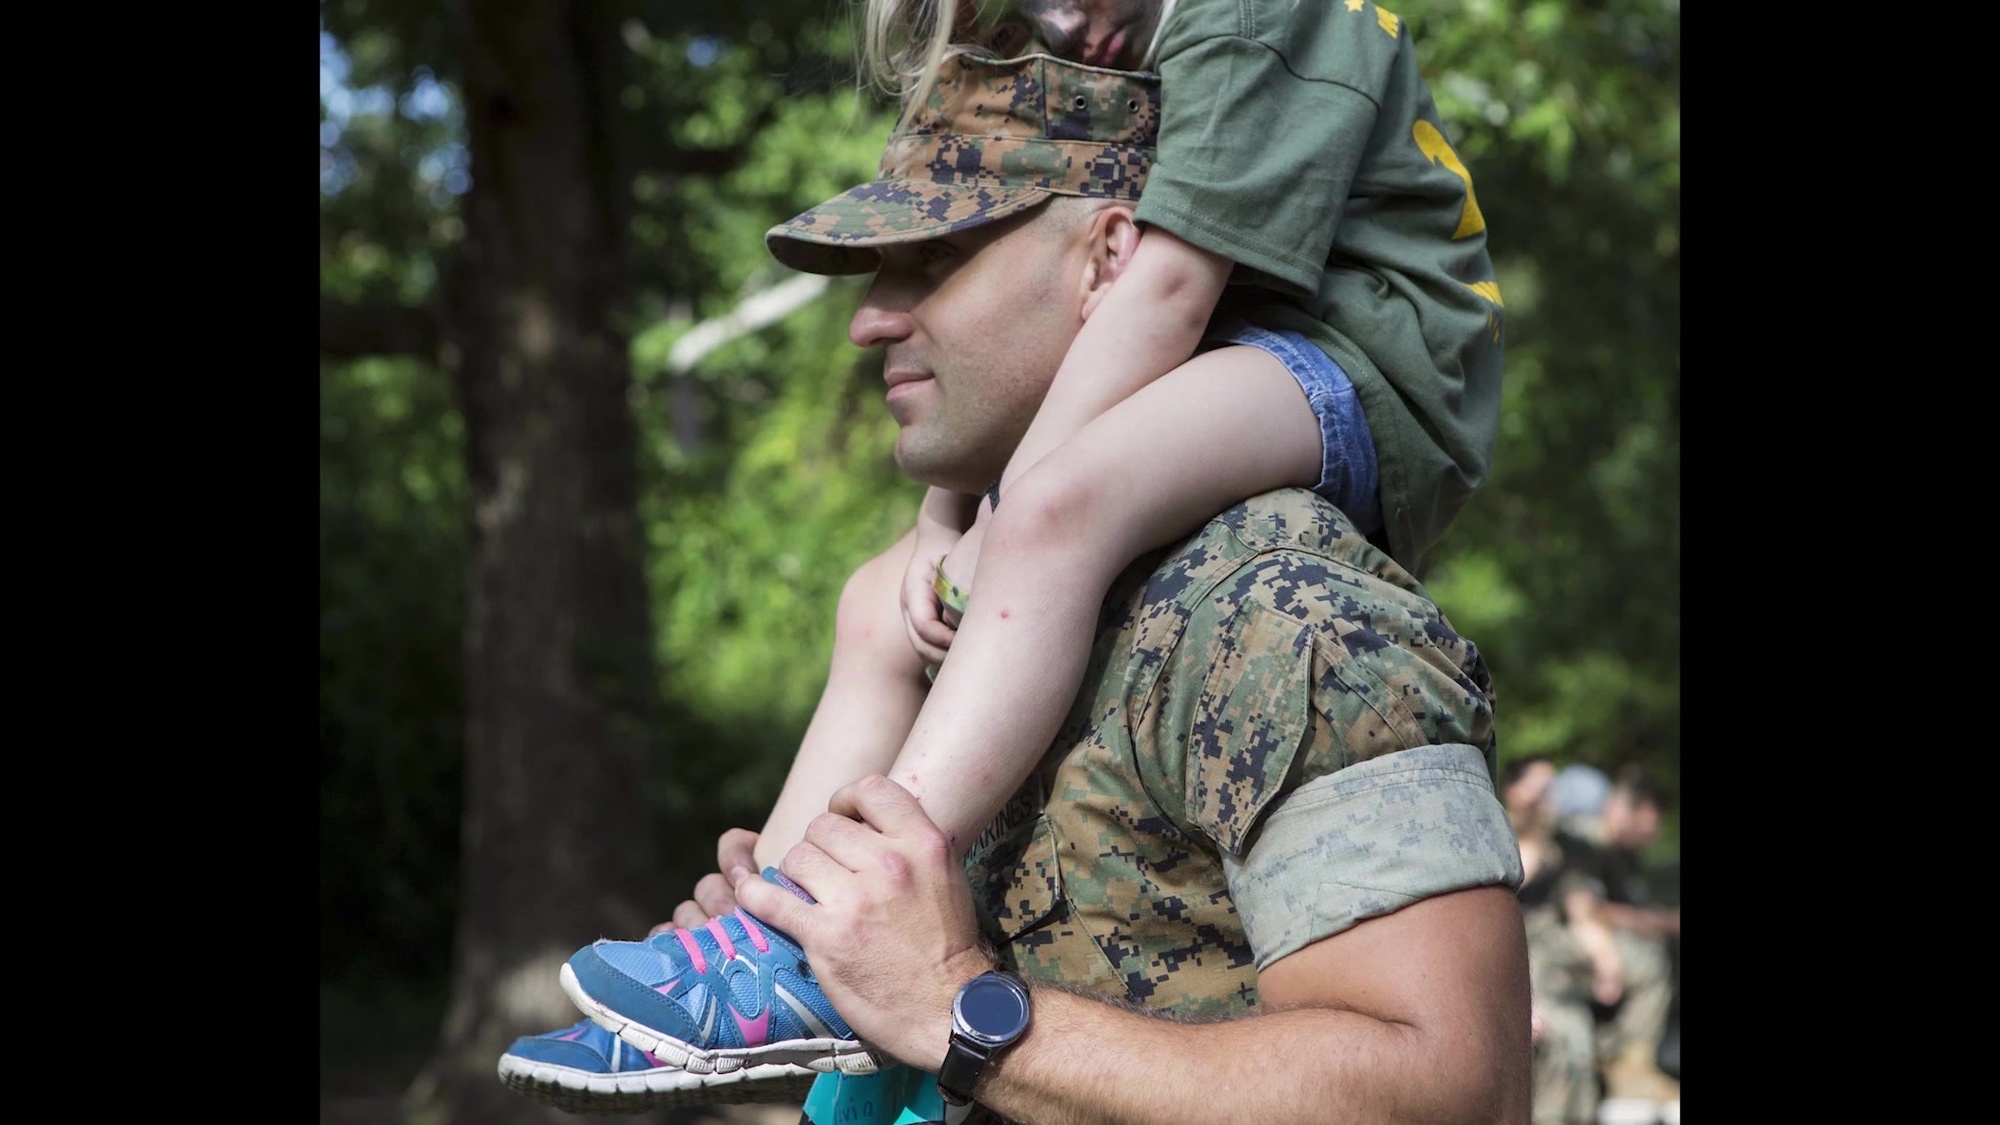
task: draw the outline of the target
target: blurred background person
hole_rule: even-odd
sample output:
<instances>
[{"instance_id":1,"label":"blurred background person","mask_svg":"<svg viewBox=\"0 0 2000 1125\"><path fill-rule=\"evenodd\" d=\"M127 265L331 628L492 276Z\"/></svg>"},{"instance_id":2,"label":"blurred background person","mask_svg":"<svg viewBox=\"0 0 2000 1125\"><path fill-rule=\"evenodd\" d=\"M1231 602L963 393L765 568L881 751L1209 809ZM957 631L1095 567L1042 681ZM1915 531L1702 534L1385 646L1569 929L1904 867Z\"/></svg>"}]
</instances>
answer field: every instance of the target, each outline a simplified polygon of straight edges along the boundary
<instances>
[{"instance_id":1,"label":"blurred background person","mask_svg":"<svg viewBox=\"0 0 2000 1125\"><path fill-rule=\"evenodd\" d=\"M1659 1068L1660 1051L1677 987L1676 960L1679 924L1677 878L1651 864L1646 851L1661 837L1661 793L1639 766L1622 767L1614 778L1581 763L1561 770L1549 788L1557 825L1554 835L1576 875L1576 885L1590 893L1591 941L1600 941L1597 930L1609 936L1619 977L1618 987L1599 987L1593 996L1597 1064L1604 1097L1598 1116L1602 1125L1645 1125L1657 1121L1678 1121L1679 1082ZM1676 905L1663 905L1661 899L1670 895Z\"/></svg>"},{"instance_id":2,"label":"blurred background person","mask_svg":"<svg viewBox=\"0 0 2000 1125\"><path fill-rule=\"evenodd\" d=\"M1614 938L1624 973L1624 997L1600 1024L1598 1044L1607 1100L1641 1102L1678 1111L1679 1082L1659 1069L1659 1054L1677 984L1676 964L1680 922L1677 890L1672 905L1663 904L1663 873L1650 864L1647 851L1661 836L1662 796L1641 767L1633 766L1620 770L1608 791L1601 814L1602 846L1597 856L1604 900L1598 913Z\"/></svg>"},{"instance_id":3,"label":"blurred background person","mask_svg":"<svg viewBox=\"0 0 2000 1125\"><path fill-rule=\"evenodd\" d=\"M1518 896L1528 939L1532 999L1542 1030L1534 1055L1534 1119L1537 1125L1595 1125L1600 1098L1593 1003L1615 1003L1622 984L1614 939L1597 915L1602 902L1598 885L1569 855L1557 832L1553 791L1558 772L1549 757L1537 755L1513 761L1502 769L1501 794L1517 835L1525 877Z\"/></svg>"}]
</instances>

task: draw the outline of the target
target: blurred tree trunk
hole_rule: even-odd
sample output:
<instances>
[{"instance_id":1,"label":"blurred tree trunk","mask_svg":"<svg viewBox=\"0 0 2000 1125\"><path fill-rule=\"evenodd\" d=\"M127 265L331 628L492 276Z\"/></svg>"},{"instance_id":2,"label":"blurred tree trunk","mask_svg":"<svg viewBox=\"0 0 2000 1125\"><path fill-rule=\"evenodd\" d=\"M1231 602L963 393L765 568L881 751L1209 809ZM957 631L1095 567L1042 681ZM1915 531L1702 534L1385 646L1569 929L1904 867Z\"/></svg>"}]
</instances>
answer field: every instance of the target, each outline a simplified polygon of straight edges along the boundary
<instances>
[{"instance_id":1,"label":"blurred tree trunk","mask_svg":"<svg viewBox=\"0 0 2000 1125\"><path fill-rule=\"evenodd\" d=\"M451 996L438 1053L411 1090L410 1108L438 1125L571 1120L507 1090L495 1077L495 1062L515 1036L567 1025L580 1017L557 986L557 968L572 950L598 936L639 936L660 909L647 895L653 855L642 797L656 688L637 499L637 437L630 411L628 345L618 321L630 296L624 257L625 197L617 101L626 54L617 43L621 7L613 0L455 0L450 13L461 59L472 185L463 200L467 239L445 285L445 353L466 422L473 530L465 656L468 723L462 865Z\"/></svg>"}]
</instances>

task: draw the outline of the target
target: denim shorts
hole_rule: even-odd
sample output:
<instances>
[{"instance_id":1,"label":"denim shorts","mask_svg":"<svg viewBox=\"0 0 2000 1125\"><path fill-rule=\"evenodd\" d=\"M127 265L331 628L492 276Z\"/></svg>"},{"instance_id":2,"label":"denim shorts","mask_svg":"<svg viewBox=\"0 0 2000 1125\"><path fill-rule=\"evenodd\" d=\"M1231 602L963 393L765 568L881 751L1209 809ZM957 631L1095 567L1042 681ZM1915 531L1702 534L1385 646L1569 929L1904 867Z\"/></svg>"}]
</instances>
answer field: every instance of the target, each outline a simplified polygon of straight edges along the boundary
<instances>
[{"instance_id":1,"label":"denim shorts","mask_svg":"<svg viewBox=\"0 0 2000 1125\"><path fill-rule=\"evenodd\" d=\"M1380 477L1376 452L1359 399L1346 373L1333 359L1304 336L1292 331L1273 332L1233 318L1212 325L1202 344L1204 350L1234 344L1254 346L1277 358L1300 384L1319 423L1322 440L1321 476L1313 489L1341 509L1366 536L1381 530Z\"/></svg>"}]
</instances>

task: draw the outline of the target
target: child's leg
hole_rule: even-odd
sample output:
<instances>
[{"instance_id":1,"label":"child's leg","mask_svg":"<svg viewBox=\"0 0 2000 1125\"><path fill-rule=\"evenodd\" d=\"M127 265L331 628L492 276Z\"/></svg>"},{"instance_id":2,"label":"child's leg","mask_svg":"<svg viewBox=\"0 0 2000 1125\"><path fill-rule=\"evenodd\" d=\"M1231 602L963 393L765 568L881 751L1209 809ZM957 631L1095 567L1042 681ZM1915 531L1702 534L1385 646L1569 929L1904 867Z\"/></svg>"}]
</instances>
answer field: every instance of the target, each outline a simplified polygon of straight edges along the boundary
<instances>
[{"instance_id":1,"label":"child's leg","mask_svg":"<svg viewBox=\"0 0 2000 1125\"><path fill-rule=\"evenodd\" d=\"M1137 555L1180 538L1231 504L1276 487L1315 485L1322 467L1321 427L1297 379L1269 352L1239 345L1201 354L1105 412L1040 461L1007 490L985 534L969 605L946 661L889 776L914 793L960 855L1032 769L1058 731L1082 679L1101 602L1114 578Z\"/></svg>"},{"instance_id":2,"label":"child's leg","mask_svg":"<svg viewBox=\"0 0 2000 1125\"><path fill-rule=\"evenodd\" d=\"M914 531L863 565L847 581L838 604L834 646L828 680L786 780L753 850L758 867L777 865L788 850L802 839L807 823L824 811L833 792L866 774L886 772L908 735L929 686L922 661L906 636L899 609L900 584L914 546Z\"/></svg>"}]
</instances>

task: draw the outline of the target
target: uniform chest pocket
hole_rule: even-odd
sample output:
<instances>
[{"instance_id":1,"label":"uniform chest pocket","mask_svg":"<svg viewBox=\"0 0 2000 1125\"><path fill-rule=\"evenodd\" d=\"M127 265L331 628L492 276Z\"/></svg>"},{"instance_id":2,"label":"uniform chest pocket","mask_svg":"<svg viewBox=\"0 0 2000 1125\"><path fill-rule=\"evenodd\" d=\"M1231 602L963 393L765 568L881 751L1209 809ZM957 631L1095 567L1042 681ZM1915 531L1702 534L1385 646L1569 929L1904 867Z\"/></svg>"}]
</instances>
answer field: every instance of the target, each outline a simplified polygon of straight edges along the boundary
<instances>
[{"instance_id":1,"label":"uniform chest pocket","mask_svg":"<svg viewBox=\"0 0 2000 1125\"><path fill-rule=\"evenodd\" d=\"M1038 813L968 856L967 869L984 936L999 947L1042 925L1057 915L1063 901L1063 884L1052 823L1046 814Z\"/></svg>"}]
</instances>

